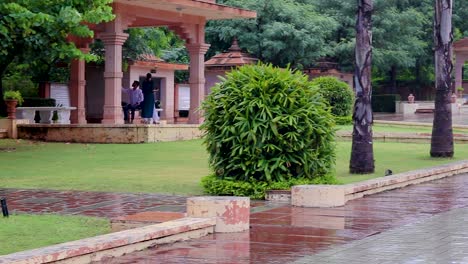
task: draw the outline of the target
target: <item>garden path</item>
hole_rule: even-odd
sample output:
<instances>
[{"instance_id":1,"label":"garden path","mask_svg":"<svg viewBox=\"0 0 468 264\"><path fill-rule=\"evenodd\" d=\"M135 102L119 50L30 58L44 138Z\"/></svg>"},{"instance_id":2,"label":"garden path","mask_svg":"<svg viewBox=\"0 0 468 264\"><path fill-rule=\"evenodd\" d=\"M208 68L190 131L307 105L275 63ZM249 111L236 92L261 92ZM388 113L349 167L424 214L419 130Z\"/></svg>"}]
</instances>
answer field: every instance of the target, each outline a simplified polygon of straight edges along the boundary
<instances>
[{"instance_id":1,"label":"garden path","mask_svg":"<svg viewBox=\"0 0 468 264\"><path fill-rule=\"evenodd\" d=\"M214 234L200 239L154 248L106 261L105 263L154 263L157 259L159 263L286 263L290 262L307 263L384 263L394 257L394 263L429 263L435 251L442 258L439 263L465 263L468 259L468 252L462 249L468 245L468 234L465 227L468 217L468 173L444 179L369 196L351 201L342 207L322 209L316 208L298 208L287 205L258 202L253 203L250 232L231 234ZM150 194L131 194L0 189L0 196L7 196L11 211L35 213L54 212L64 214L80 214L96 216L113 217L143 211L161 211L184 212L185 197Z\"/></svg>"}]
</instances>

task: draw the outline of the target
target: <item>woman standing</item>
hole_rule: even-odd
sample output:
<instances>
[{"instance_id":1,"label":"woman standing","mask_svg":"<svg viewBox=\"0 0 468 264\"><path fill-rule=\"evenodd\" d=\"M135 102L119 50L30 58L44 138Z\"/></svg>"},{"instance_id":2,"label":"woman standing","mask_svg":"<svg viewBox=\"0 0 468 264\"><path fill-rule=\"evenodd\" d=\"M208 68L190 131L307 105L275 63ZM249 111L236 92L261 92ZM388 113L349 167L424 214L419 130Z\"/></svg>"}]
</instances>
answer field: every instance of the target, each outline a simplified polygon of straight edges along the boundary
<instances>
[{"instance_id":1,"label":"woman standing","mask_svg":"<svg viewBox=\"0 0 468 264\"><path fill-rule=\"evenodd\" d=\"M148 73L144 82L143 81L142 90L144 98L144 99L142 103L142 119L143 117L145 123L147 124L151 124L154 122L152 122L154 106L155 99L154 98L153 88L152 75Z\"/></svg>"}]
</instances>

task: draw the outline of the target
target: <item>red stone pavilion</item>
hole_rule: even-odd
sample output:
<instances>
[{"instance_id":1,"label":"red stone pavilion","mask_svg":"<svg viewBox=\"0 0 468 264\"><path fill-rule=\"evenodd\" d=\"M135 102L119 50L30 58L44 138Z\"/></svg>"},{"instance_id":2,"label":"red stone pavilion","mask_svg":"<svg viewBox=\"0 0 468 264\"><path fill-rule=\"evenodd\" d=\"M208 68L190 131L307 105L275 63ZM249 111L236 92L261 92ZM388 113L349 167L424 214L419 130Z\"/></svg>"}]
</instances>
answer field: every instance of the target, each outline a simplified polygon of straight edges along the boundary
<instances>
[{"instance_id":1,"label":"red stone pavilion","mask_svg":"<svg viewBox=\"0 0 468 264\"><path fill-rule=\"evenodd\" d=\"M124 30L134 27L151 27L166 26L175 32L186 41L186 47L189 53L190 59L189 69L190 73L190 109L189 124L200 124L203 120L201 114L196 111L205 96L204 56L210 46L205 41L205 25L207 21L212 20L247 18L256 18L256 13L252 11L216 4L214 0L115 0L112 5L116 17L113 21L103 24L96 25L93 29L97 38L103 41L105 48L104 93L103 115L102 124L123 124L123 120L121 104L121 88L123 83L122 60L122 46L129 35ZM85 77L85 62L81 60L72 61L70 85L71 106L78 108L72 112L71 122L75 124L86 124L85 93L86 82ZM79 48L86 52L92 39L75 39L74 41ZM173 100L163 100L162 108L172 114L174 109Z\"/></svg>"}]
</instances>

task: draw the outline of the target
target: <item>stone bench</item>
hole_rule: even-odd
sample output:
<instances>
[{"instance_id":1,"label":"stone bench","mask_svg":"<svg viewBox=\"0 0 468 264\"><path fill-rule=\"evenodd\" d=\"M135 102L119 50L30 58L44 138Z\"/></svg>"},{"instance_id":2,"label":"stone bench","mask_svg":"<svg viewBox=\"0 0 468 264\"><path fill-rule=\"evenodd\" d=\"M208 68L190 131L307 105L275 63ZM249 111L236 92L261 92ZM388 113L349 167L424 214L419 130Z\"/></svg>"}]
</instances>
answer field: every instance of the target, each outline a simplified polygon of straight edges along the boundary
<instances>
[{"instance_id":1,"label":"stone bench","mask_svg":"<svg viewBox=\"0 0 468 264\"><path fill-rule=\"evenodd\" d=\"M22 119L28 119L32 125L35 123L35 114L38 110L40 117L40 123L45 124L50 124L54 122L52 120L54 111L56 111L58 118L56 122L58 124L70 124L70 113L72 110L76 110L76 107L17 107L17 118Z\"/></svg>"}]
</instances>

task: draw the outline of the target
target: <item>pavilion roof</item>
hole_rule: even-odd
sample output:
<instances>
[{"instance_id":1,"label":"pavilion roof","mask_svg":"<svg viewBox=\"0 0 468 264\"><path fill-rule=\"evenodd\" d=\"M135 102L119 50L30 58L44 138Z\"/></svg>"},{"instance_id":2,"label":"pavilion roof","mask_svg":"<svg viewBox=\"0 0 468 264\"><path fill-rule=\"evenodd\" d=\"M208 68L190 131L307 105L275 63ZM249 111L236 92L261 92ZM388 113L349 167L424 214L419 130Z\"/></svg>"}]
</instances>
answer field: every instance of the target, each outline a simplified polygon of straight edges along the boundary
<instances>
[{"instance_id":1,"label":"pavilion roof","mask_svg":"<svg viewBox=\"0 0 468 264\"><path fill-rule=\"evenodd\" d=\"M138 60L131 61L130 64L136 66L154 67L156 68L170 70L188 70L189 66L186 64L172 63L166 62L160 58L150 54L145 54L142 59Z\"/></svg>"},{"instance_id":2,"label":"pavilion roof","mask_svg":"<svg viewBox=\"0 0 468 264\"><path fill-rule=\"evenodd\" d=\"M234 39L232 45L227 52L220 53L214 56L209 60L205 62L205 68L227 67L231 67L240 66L247 64L254 64L259 60L248 53L242 52L241 48L240 48L236 39Z\"/></svg>"},{"instance_id":3,"label":"pavilion roof","mask_svg":"<svg viewBox=\"0 0 468 264\"><path fill-rule=\"evenodd\" d=\"M454 41L453 48L454 46L454 51L468 51L468 37L467 37L465 38L464 38L455 42Z\"/></svg>"},{"instance_id":4,"label":"pavilion roof","mask_svg":"<svg viewBox=\"0 0 468 264\"><path fill-rule=\"evenodd\" d=\"M114 2L138 7L142 7L155 10L159 10L177 13L180 15L188 15L200 17L203 17L207 20L215 20L241 18L256 18L256 12L244 9L218 4L213 0L115 0Z\"/></svg>"}]
</instances>

